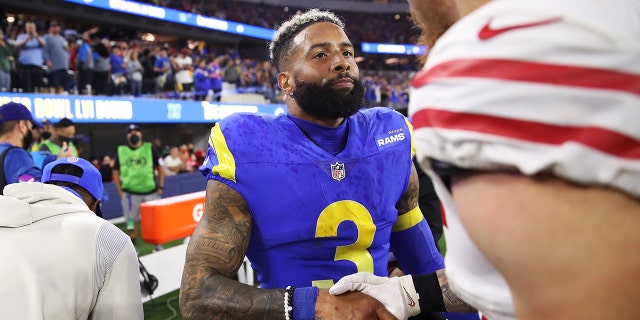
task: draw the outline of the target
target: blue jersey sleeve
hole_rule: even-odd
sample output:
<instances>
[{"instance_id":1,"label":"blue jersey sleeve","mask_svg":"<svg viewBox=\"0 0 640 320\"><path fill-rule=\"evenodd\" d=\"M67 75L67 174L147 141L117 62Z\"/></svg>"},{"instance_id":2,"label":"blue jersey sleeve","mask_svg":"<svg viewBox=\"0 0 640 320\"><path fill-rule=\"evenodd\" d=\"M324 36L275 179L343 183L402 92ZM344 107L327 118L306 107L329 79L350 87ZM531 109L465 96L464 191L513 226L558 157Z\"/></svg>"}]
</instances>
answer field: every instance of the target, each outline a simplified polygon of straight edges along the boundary
<instances>
[{"instance_id":1,"label":"blue jersey sleeve","mask_svg":"<svg viewBox=\"0 0 640 320\"><path fill-rule=\"evenodd\" d=\"M37 166L29 153L22 149L15 148L8 151L5 158L4 167L7 184L19 182L32 182L34 181L39 182L41 179L42 173L41 169Z\"/></svg>"},{"instance_id":2,"label":"blue jersey sleeve","mask_svg":"<svg viewBox=\"0 0 640 320\"><path fill-rule=\"evenodd\" d=\"M444 268L444 259L438 251L429 227L418 206L416 208L400 216L392 230L390 241L391 243L391 249L397 259L400 266L404 273L409 274L422 274L431 273Z\"/></svg>"}]
</instances>

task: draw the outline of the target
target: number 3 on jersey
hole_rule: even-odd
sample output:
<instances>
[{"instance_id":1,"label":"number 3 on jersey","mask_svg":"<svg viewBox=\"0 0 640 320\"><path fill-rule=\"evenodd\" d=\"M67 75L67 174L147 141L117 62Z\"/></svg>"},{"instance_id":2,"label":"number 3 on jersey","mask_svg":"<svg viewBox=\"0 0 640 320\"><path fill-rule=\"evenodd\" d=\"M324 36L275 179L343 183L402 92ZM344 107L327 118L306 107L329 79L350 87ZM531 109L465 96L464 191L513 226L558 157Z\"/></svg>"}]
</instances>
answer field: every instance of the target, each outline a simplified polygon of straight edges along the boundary
<instances>
[{"instance_id":1,"label":"number 3 on jersey","mask_svg":"<svg viewBox=\"0 0 640 320\"><path fill-rule=\"evenodd\" d=\"M331 204L324 209L319 216L317 221L315 238L330 237L336 237L338 232L338 228L341 223L345 221L351 221L355 224L358 234L357 239L354 243L343 246L337 246L334 261L343 260L347 260L353 262L356 266L358 272L366 272L373 273L374 269L373 264L373 258L367 249L371 246L375 235L376 227L373 222L371 215L365 207L359 203L349 200L343 200ZM317 280L312 282L312 285L322 288L328 288L333 284L333 280Z\"/></svg>"}]
</instances>

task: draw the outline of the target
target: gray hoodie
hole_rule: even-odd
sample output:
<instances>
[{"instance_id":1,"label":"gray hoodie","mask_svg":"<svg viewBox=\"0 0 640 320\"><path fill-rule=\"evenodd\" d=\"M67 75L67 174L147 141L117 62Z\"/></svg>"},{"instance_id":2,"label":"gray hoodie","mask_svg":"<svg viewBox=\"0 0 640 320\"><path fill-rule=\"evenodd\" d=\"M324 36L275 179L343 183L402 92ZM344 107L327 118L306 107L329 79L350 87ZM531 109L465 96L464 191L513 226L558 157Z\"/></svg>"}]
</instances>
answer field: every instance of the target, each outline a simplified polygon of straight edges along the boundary
<instances>
[{"instance_id":1,"label":"gray hoodie","mask_svg":"<svg viewBox=\"0 0 640 320\"><path fill-rule=\"evenodd\" d=\"M0 199L0 284L0 319L143 319L137 255L129 237L111 223L96 216L79 197L61 187L34 182L7 185Z\"/></svg>"}]
</instances>

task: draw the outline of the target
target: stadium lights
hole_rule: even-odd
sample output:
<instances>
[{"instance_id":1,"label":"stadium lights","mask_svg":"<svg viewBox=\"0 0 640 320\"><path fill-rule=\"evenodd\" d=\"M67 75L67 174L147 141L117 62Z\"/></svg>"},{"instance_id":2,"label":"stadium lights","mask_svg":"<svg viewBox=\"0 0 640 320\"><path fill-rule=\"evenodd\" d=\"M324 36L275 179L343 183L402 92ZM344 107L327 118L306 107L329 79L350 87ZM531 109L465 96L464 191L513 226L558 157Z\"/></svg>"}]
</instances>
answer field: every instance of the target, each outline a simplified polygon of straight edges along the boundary
<instances>
[{"instance_id":1,"label":"stadium lights","mask_svg":"<svg viewBox=\"0 0 640 320\"><path fill-rule=\"evenodd\" d=\"M400 61L399 60L398 58L390 58L385 60L385 64L391 65L392 64L396 64Z\"/></svg>"},{"instance_id":2,"label":"stadium lights","mask_svg":"<svg viewBox=\"0 0 640 320\"><path fill-rule=\"evenodd\" d=\"M156 40L155 35L154 35L151 33L145 33L141 35L141 39L148 42L152 42Z\"/></svg>"}]
</instances>

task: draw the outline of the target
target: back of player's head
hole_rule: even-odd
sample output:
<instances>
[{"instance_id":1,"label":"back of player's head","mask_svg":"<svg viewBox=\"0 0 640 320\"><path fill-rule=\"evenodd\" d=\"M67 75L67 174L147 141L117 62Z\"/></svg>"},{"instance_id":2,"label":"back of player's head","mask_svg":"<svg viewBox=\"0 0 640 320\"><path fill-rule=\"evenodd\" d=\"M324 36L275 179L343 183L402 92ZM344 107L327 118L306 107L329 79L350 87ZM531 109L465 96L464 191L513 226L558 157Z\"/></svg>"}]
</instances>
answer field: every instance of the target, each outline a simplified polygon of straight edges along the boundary
<instances>
[{"instance_id":1,"label":"back of player's head","mask_svg":"<svg viewBox=\"0 0 640 320\"><path fill-rule=\"evenodd\" d=\"M280 69L280 64L283 54L291 50L292 40L295 36L310 25L321 22L329 22L334 24L344 30L345 26L343 22L338 16L331 12L314 8L300 14L295 15L289 20L282 24L275 33L272 41L269 45L269 53L274 66L279 73Z\"/></svg>"},{"instance_id":2,"label":"back of player's head","mask_svg":"<svg viewBox=\"0 0 640 320\"><path fill-rule=\"evenodd\" d=\"M89 205L94 202L102 200L104 193L104 189L100 172L88 161L80 158L70 157L56 160L47 164L43 169L41 181L48 184L54 184L66 188L79 197ZM100 207L98 206L96 212L100 216Z\"/></svg>"}]
</instances>

